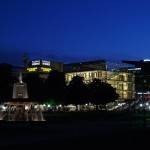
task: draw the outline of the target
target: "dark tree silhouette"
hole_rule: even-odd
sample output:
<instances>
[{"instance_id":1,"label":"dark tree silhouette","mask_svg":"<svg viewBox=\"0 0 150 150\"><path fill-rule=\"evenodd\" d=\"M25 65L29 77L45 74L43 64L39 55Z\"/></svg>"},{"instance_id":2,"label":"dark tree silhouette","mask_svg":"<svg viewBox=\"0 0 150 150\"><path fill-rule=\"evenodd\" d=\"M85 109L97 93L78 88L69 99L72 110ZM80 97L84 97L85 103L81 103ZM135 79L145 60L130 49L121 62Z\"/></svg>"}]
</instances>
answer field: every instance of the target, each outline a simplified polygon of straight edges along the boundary
<instances>
[{"instance_id":1,"label":"dark tree silhouette","mask_svg":"<svg viewBox=\"0 0 150 150\"><path fill-rule=\"evenodd\" d=\"M9 64L4 63L0 64L0 97L2 101L7 99L8 97L9 99L12 98L13 89L14 77L12 75L12 66Z\"/></svg>"},{"instance_id":2,"label":"dark tree silhouette","mask_svg":"<svg viewBox=\"0 0 150 150\"><path fill-rule=\"evenodd\" d=\"M67 94L68 98L66 99L68 99L68 103L77 104L75 105L80 104L85 104L85 103L87 99L87 87L85 83L83 81L84 78L80 76L76 76L72 78L72 79L67 86Z\"/></svg>"},{"instance_id":3,"label":"dark tree silhouette","mask_svg":"<svg viewBox=\"0 0 150 150\"><path fill-rule=\"evenodd\" d=\"M25 75L23 79L23 82L26 83L27 83L27 87L29 98L34 99L38 101L43 101L44 97L45 99L44 87L44 83L42 77L41 79L37 73L29 73Z\"/></svg>"},{"instance_id":4,"label":"dark tree silhouette","mask_svg":"<svg viewBox=\"0 0 150 150\"><path fill-rule=\"evenodd\" d=\"M103 104L103 105L108 103L111 102L115 101L119 96L116 92L116 89L111 86L111 85L106 82L104 82L98 79L93 79L93 81L88 84L89 95L89 99L90 99L92 103L97 104Z\"/></svg>"},{"instance_id":5,"label":"dark tree silhouette","mask_svg":"<svg viewBox=\"0 0 150 150\"><path fill-rule=\"evenodd\" d=\"M59 72L55 70L52 70L49 74L48 78L45 81L45 86L46 96L48 100L52 99L57 103L65 103L66 87L65 74L63 72Z\"/></svg>"}]
</instances>

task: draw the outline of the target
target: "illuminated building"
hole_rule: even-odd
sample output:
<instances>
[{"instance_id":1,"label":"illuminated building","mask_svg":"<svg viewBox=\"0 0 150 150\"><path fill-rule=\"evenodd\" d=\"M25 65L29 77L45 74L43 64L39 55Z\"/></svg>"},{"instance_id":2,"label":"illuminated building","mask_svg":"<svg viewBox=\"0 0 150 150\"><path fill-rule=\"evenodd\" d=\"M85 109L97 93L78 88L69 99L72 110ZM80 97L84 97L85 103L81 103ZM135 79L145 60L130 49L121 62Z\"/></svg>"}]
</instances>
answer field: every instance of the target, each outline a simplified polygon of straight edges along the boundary
<instances>
[{"instance_id":1,"label":"illuminated building","mask_svg":"<svg viewBox=\"0 0 150 150\"><path fill-rule=\"evenodd\" d=\"M41 60L35 60L29 61L27 65L26 72L35 72L39 73L39 76L43 78L47 78L48 75L51 70L56 70L60 72L63 72L63 62L58 62L43 60L39 59Z\"/></svg>"},{"instance_id":2,"label":"illuminated building","mask_svg":"<svg viewBox=\"0 0 150 150\"><path fill-rule=\"evenodd\" d=\"M150 66L150 59L145 59L143 60L136 61L124 60L122 61L123 63L130 64L134 65L134 67L127 69L131 72L134 73L135 77L135 94L136 98L140 98L145 99L150 98L150 68L149 70Z\"/></svg>"},{"instance_id":3,"label":"illuminated building","mask_svg":"<svg viewBox=\"0 0 150 150\"><path fill-rule=\"evenodd\" d=\"M106 70L106 67L105 60L97 60L95 61L89 61L76 63L64 64L64 72L76 72L80 71L95 70Z\"/></svg>"},{"instance_id":4,"label":"illuminated building","mask_svg":"<svg viewBox=\"0 0 150 150\"><path fill-rule=\"evenodd\" d=\"M119 95L119 99L134 99L134 88L135 90L134 83L134 74L129 72L127 69L119 68L121 69L116 69L116 71L109 71L109 69L106 64L104 60L101 60L97 61L92 61L84 62L69 64L65 64L64 66L64 70L66 74L66 80L68 84L70 82L73 77L78 75L84 77L85 84L91 81L95 78L105 81L112 85L115 89L116 87L116 91Z\"/></svg>"}]
</instances>

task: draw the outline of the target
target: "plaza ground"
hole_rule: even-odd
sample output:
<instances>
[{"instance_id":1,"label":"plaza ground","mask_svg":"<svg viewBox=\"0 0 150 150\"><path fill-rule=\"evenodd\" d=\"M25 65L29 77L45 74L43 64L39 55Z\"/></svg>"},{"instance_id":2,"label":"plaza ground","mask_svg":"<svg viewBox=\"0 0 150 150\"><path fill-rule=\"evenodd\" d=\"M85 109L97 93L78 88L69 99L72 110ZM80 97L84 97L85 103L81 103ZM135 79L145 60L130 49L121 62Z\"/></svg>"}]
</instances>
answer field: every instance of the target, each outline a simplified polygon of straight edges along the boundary
<instances>
[{"instance_id":1,"label":"plaza ground","mask_svg":"<svg viewBox=\"0 0 150 150\"><path fill-rule=\"evenodd\" d=\"M116 114L108 117L108 115L102 114L95 115L95 118L90 116L90 114L73 114L75 117L65 116L63 114L55 115L53 114L47 121L39 122L0 122L0 147L7 149L7 148L12 149L28 149L32 147L35 149L41 149L45 148L55 150L63 149L68 150L74 150L74 149L78 150L83 149L92 150L104 148L115 149L126 149L147 148L149 145L150 127L148 121L145 127L144 120L136 121L129 118L123 114L119 116Z\"/></svg>"}]
</instances>

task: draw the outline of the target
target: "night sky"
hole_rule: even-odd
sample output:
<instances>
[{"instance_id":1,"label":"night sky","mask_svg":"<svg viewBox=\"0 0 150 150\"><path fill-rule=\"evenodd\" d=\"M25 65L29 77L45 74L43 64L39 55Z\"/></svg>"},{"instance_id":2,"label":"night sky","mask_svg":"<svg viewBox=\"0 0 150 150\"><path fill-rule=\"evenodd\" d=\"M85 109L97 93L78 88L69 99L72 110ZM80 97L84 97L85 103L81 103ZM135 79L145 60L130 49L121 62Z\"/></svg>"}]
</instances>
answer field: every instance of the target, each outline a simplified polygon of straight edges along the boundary
<instances>
[{"instance_id":1,"label":"night sky","mask_svg":"<svg viewBox=\"0 0 150 150\"><path fill-rule=\"evenodd\" d=\"M23 65L21 58L26 52L30 59L43 59L57 61L62 61L66 63L102 59L120 60L124 59L129 60L138 60L146 58L150 58L150 0L0 0L0 63L4 62L19 66Z\"/></svg>"}]
</instances>

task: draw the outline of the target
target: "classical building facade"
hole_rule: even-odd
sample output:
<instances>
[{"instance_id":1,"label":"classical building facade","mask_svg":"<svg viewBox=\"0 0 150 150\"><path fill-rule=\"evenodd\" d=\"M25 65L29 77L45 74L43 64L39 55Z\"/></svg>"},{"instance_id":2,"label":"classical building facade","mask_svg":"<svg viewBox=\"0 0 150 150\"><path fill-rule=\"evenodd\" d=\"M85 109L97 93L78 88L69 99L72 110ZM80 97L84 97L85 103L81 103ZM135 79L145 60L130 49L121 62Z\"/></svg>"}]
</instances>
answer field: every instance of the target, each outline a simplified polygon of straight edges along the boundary
<instances>
[{"instance_id":1,"label":"classical building facade","mask_svg":"<svg viewBox=\"0 0 150 150\"><path fill-rule=\"evenodd\" d=\"M80 76L84 77L85 84L91 81L95 78L99 79L106 82L110 84L115 88L116 88L116 91L119 95L119 99L134 99L134 92L135 88L134 81L134 74L127 71L129 70L125 69L117 69L117 71L108 71L106 66L105 68L104 66L104 62L102 61L100 61L102 64L103 65L99 64L99 65L104 67L100 67L98 67L102 69L95 68L97 69L89 69L88 71L88 67L86 68L87 70L83 69L84 70L83 72L81 68L80 71L76 70L75 70L72 72L66 72L66 82L70 83L68 82L75 76ZM80 63L76 66L80 66L81 63ZM91 66L90 63L89 61L89 66ZM97 63L98 61L96 61L96 65ZM88 62L85 63L88 64ZM68 65L71 66L71 64ZM66 69L68 67L67 65ZM93 63L94 65L94 60ZM73 65L74 67L74 64Z\"/></svg>"}]
</instances>

